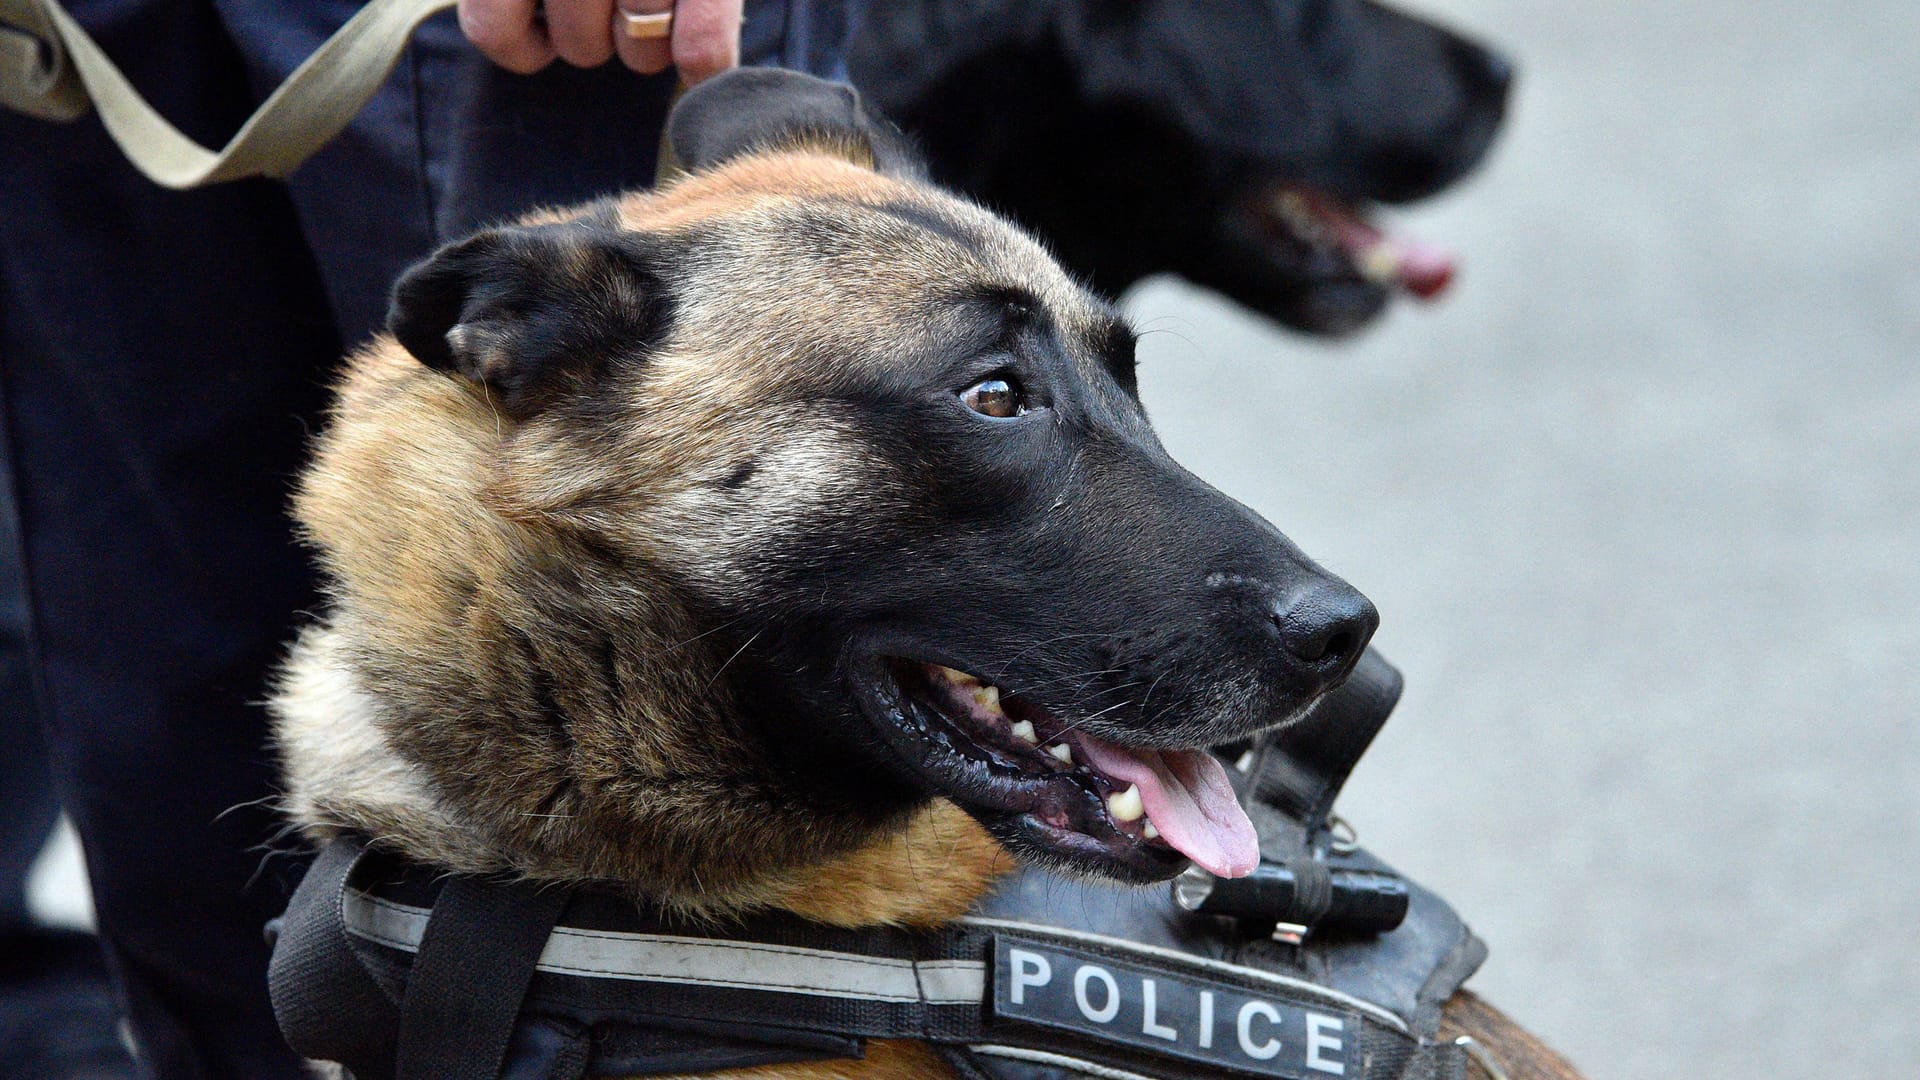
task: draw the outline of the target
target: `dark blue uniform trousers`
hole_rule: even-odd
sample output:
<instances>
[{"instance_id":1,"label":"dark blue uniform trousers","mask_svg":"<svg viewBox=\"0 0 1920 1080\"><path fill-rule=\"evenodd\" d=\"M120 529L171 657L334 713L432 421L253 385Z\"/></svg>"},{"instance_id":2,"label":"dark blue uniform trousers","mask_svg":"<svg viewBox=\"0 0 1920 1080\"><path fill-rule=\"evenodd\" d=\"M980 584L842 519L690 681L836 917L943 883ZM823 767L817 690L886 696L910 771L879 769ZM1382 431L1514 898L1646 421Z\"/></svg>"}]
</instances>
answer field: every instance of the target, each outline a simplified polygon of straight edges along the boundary
<instances>
[{"instance_id":1,"label":"dark blue uniform trousers","mask_svg":"<svg viewBox=\"0 0 1920 1080\"><path fill-rule=\"evenodd\" d=\"M178 194L152 186L125 163L93 117L59 126L0 111L0 412L18 526L17 558L8 560L1 529L0 645L11 650L10 679L43 692L46 750L57 792L82 834L101 932L145 1066L159 1077L263 1080L306 1075L279 1039L265 998L263 924L280 910L301 869L271 805L274 773L260 701L283 644L316 600L312 568L291 540L285 502L337 357L380 325L392 278L438 243L536 204L566 203L649 183L672 76L642 78L616 65L585 72L559 65L530 78L491 69L444 15L426 26L386 87L351 130L285 182L251 181ZM221 143L260 99L358 6L336 0L76 0L68 5L166 117L209 146ZM835 5L749 4L745 58L834 74L844 30ZM0 778L14 834L43 828L48 806L29 779ZM22 775L40 775L23 751Z\"/></svg>"}]
</instances>

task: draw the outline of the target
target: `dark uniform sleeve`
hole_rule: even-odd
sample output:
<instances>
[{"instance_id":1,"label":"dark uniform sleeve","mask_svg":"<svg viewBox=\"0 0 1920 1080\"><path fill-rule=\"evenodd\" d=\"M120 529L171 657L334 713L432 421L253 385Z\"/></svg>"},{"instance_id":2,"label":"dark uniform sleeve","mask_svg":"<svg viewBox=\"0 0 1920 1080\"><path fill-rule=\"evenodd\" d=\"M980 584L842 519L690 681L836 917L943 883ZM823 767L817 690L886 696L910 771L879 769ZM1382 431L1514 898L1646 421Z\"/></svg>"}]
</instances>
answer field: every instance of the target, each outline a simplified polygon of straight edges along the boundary
<instances>
[{"instance_id":1,"label":"dark uniform sleeve","mask_svg":"<svg viewBox=\"0 0 1920 1080\"><path fill-rule=\"evenodd\" d=\"M273 770L261 701L273 665L314 595L311 570L291 539L285 506L334 361L383 322L387 290L399 270L443 240L539 204L565 203L648 183L673 77L642 78L616 65L584 73L559 64L530 78L495 70L462 41L450 14L431 21L362 119L285 184L255 180L178 194L152 186L123 161L93 116L62 126L0 112L0 399L21 541L0 576L0 606L35 645L27 672L45 687L45 733L58 794L83 835L100 928L141 1052L160 1077L265 1080L306 1076L275 1030L265 994L262 925L281 909L300 869L272 809ZM269 90L359 6L338 0L74 0L69 7L163 114L206 145L220 145ZM841 37L835 4L750 4L744 51L750 63L786 60L832 74ZM1 779L0 804L30 795L32 780Z\"/></svg>"}]
</instances>

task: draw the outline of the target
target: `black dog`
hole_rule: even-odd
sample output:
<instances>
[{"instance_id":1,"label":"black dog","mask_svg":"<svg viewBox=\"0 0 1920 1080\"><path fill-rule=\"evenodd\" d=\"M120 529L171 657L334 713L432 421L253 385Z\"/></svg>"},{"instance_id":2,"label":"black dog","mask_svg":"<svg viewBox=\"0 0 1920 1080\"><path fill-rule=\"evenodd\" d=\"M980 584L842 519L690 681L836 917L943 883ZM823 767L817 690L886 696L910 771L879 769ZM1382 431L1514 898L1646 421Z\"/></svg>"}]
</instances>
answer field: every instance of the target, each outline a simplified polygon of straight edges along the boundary
<instances>
[{"instance_id":1,"label":"black dog","mask_svg":"<svg viewBox=\"0 0 1920 1080\"><path fill-rule=\"evenodd\" d=\"M871 101L924 142L934 177L1037 229L1054 243L1060 261L1112 295L1152 273L1175 272L1295 328L1330 335L1354 330L1378 313L1396 290L1431 298L1447 286L1455 267L1440 249L1385 236L1362 216L1366 203L1411 201L1446 188L1482 159L1503 117L1512 69L1501 57L1456 34L1365 0L1219 0L1199 5L1164 0L1027 3L1016 0L932 0L921 4L870 4L853 38L852 75Z\"/></svg>"}]
</instances>

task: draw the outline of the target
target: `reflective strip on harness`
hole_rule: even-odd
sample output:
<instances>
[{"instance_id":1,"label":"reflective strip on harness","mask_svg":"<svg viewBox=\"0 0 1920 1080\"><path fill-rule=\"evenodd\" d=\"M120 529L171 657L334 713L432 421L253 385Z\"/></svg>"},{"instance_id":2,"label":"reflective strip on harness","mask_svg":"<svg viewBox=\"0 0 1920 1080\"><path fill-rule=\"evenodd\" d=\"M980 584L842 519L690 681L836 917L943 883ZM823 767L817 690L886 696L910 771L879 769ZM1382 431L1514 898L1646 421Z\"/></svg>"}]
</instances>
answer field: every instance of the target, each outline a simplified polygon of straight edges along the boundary
<instances>
[{"instance_id":1,"label":"reflective strip on harness","mask_svg":"<svg viewBox=\"0 0 1920 1080\"><path fill-rule=\"evenodd\" d=\"M536 964L536 971L580 977L761 990L857 1000L940 1005L975 1004L985 999L986 965L976 960L913 960L725 939L587 930L562 926L554 929ZM401 904L349 888L344 898L343 914L348 930L357 936L405 952L417 952L430 914L428 909Z\"/></svg>"}]
</instances>

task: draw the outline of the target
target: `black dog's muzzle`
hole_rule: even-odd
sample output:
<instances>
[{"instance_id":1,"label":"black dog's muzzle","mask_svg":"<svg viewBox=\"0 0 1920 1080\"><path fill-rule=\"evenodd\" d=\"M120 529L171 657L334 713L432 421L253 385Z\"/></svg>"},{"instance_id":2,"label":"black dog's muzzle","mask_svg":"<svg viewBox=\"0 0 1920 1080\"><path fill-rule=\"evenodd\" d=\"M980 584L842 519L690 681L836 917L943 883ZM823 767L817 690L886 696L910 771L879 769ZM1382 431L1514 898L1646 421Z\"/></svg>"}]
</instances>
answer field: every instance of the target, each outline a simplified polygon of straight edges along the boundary
<instances>
[{"instance_id":1,"label":"black dog's muzzle","mask_svg":"<svg viewBox=\"0 0 1920 1080\"><path fill-rule=\"evenodd\" d=\"M1235 771L1260 836L1263 870L1250 884L1181 879L1169 889L1124 889L1023 870L1006 879L965 918L936 932L838 929L772 913L713 928L676 920L610 893L450 876L371 851L355 838L330 843L302 883L278 929L270 977L275 1010L290 1044L308 1057L344 1063L356 1080L577 1080L582 1077L693 1073L774 1063L862 1057L867 1038L907 1038L930 1042L967 1080L1041 1080L1060 1077L1461 1080L1471 1048L1438 1040L1442 1006L1484 959L1485 949L1445 903L1333 833L1333 798L1399 696L1399 673L1369 652L1346 683L1303 719L1244 752Z\"/></svg>"}]
</instances>

